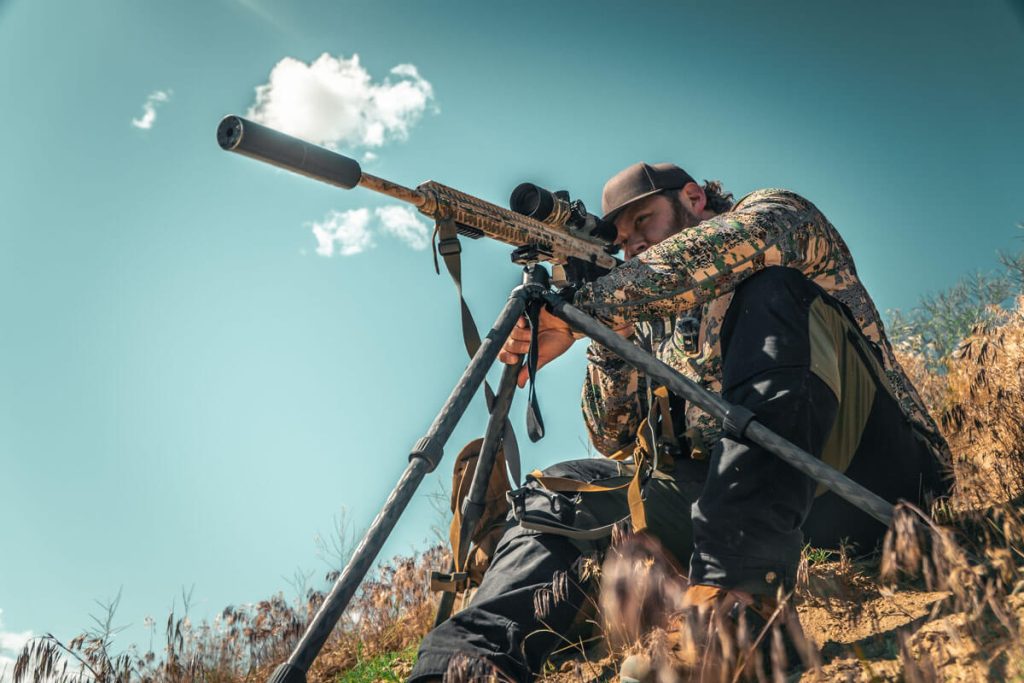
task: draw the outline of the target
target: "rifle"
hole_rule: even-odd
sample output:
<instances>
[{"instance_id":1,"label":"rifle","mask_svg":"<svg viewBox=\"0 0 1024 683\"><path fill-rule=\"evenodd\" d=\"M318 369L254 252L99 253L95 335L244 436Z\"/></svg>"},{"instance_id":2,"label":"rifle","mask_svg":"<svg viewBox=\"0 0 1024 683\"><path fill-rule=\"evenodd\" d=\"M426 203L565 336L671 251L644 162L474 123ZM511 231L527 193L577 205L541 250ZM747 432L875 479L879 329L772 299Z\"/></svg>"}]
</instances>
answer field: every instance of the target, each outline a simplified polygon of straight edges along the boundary
<instances>
[{"instance_id":1,"label":"rifle","mask_svg":"<svg viewBox=\"0 0 1024 683\"><path fill-rule=\"evenodd\" d=\"M581 201L570 201L566 191L550 192L530 183L520 184L511 195L511 211L437 182L428 181L413 189L363 172L358 161L237 116L227 116L220 123L216 136L221 147L342 188L351 189L357 185L411 204L436 222L437 252L444 256L461 252L456 235L476 239L488 237L513 246L512 261L522 265L544 262L552 263L552 284L558 287L577 284L597 278L617 265L614 226L587 212Z\"/></svg>"},{"instance_id":2,"label":"rifle","mask_svg":"<svg viewBox=\"0 0 1024 683\"><path fill-rule=\"evenodd\" d=\"M729 404L569 303L567 297L551 292L552 284L572 287L602 274L616 265L610 225L587 213L581 202L571 202L565 192L552 193L527 183L515 188L511 203L524 213L509 211L431 180L413 189L364 173L355 160L236 116L226 116L217 128L219 146L348 190L358 184L409 203L436 221L437 248L454 280L462 303L464 338L472 359L426 433L411 449L405 471L287 661L274 670L269 683L306 683L306 674L425 474L437 468L444 446L519 317L525 313L535 324L541 305L672 392L697 405L722 423L724 433L755 442L886 525L892 520L893 505L768 429L746 407ZM471 238L490 237L514 246L513 261L524 266L523 284L514 289L488 334L481 341L461 293L458 234ZM488 390L490 416L467 503L482 502L499 442L508 435L507 416L520 367L511 364L504 369L496 396ZM530 420L536 405L531 383L529 426L533 440L543 435L543 425ZM462 539L474 529L474 509L463 509ZM445 592L438 618L450 609L452 592ZM446 577L452 585L465 578L452 573ZM552 263L553 281L541 264ZM532 380L535 358L528 360Z\"/></svg>"}]
</instances>

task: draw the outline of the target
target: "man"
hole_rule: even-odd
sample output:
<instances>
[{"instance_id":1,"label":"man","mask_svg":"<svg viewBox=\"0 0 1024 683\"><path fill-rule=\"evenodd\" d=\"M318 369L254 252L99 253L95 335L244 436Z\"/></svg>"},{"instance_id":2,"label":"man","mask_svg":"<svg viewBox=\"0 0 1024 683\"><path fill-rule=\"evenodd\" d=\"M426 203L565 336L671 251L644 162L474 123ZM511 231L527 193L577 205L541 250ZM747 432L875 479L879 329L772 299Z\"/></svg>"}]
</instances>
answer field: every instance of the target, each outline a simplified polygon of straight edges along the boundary
<instances>
[{"instance_id":1,"label":"man","mask_svg":"<svg viewBox=\"0 0 1024 683\"><path fill-rule=\"evenodd\" d=\"M716 182L700 187L686 171L674 165L637 163L608 180L601 199L606 220L613 221L627 262L579 291L573 302L680 372L754 413L759 422L889 500L925 501L948 492L942 462L948 462L948 448L896 360L875 307L858 278L851 255L837 231L808 200L785 190L759 190L732 204ZM686 604L702 607L739 599L746 604L792 587L802 545L834 547L845 540L870 551L885 532L879 523L751 442L723 434L709 415L673 396L657 430L669 423L678 436L672 466L647 478L644 489L646 526L689 571ZM488 662L513 680L530 680L580 617L591 593L580 566L588 551L604 551L608 541L525 529L511 520L472 604L426 636L411 680L438 680L458 652ZM639 435L654 426L655 386L597 342L590 344L583 398L584 416L595 447L605 455L632 451ZM570 479L601 485L603 492L551 492L541 476L532 482L527 508L570 528L593 529L631 516L623 483L634 474L628 461L590 459L557 465L544 473L551 481ZM575 341L572 330L547 312L541 316L537 353L540 366L563 354ZM522 320L499 357L508 364L529 350L529 332ZM655 438L640 442L649 451Z\"/></svg>"}]
</instances>

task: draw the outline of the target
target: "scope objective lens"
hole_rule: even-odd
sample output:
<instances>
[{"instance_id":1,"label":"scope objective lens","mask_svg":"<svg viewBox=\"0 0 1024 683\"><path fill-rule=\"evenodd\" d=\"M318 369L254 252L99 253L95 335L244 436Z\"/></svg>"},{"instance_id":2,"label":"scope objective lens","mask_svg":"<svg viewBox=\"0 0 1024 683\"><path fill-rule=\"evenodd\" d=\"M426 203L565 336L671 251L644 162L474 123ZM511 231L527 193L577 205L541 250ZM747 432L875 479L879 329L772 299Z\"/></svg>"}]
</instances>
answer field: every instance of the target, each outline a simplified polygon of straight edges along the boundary
<instances>
[{"instance_id":1,"label":"scope objective lens","mask_svg":"<svg viewBox=\"0 0 1024 683\"><path fill-rule=\"evenodd\" d=\"M540 221L546 220L554 210L555 204L555 198L551 192L531 183L522 183L513 190L509 202L511 210Z\"/></svg>"}]
</instances>

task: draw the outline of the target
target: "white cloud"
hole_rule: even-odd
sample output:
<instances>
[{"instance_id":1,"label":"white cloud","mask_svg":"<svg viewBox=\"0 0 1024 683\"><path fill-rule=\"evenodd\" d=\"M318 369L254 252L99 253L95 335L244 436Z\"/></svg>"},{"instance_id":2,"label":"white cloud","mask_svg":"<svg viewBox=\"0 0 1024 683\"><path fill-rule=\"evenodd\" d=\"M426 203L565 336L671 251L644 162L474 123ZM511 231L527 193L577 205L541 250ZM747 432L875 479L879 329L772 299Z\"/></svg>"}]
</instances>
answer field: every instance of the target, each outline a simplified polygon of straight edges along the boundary
<instances>
[{"instance_id":1,"label":"white cloud","mask_svg":"<svg viewBox=\"0 0 1024 683\"><path fill-rule=\"evenodd\" d=\"M17 657L23 647L33 636L32 631L16 632L7 631L3 629L2 614L4 610L0 609L0 682L5 683L12 680L13 668Z\"/></svg>"},{"instance_id":2,"label":"white cloud","mask_svg":"<svg viewBox=\"0 0 1024 683\"><path fill-rule=\"evenodd\" d=\"M414 65L401 64L391 69L390 76L376 84L360 63L358 53L348 59L324 53L311 64L289 57L282 58L271 70L268 82L256 88L256 100L246 115L256 121L312 142L334 148L341 146L379 147L390 141L407 139L409 132L433 101L433 86L422 78Z\"/></svg>"},{"instance_id":3,"label":"white cloud","mask_svg":"<svg viewBox=\"0 0 1024 683\"><path fill-rule=\"evenodd\" d=\"M324 221L313 223L312 230L318 242L317 253L323 256L333 256L336 250L340 256L349 256L358 254L375 245L369 229L370 212L366 207L342 212L331 211Z\"/></svg>"},{"instance_id":4,"label":"white cloud","mask_svg":"<svg viewBox=\"0 0 1024 683\"><path fill-rule=\"evenodd\" d=\"M150 94L143 105L143 115L139 118L132 119L131 124L135 127L145 130L151 129L156 119L156 110L157 106L169 101L172 94L171 90L157 90Z\"/></svg>"},{"instance_id":5,"label":"white cloud","mask_svg":"<svg viewBox=\"0 0 1024 683\"><path fill-rule=\"evenodd\" d=\"M396 237L414 250L424 250L430 243L430 235L427 228L418 218L414 210L404 206L390 206L375 209L375 214L380 222L383 231Z\"/></svg>"},{"instance_id":6,"label":"white cloud","mask_svg":"<svg viewBox=\"0 0 1024 683\"><path fill-rule=\"evenodd\" d=\"M332 211L323 220L312 224L312 231L317 241L316 254L329 257L336 255L345 256L356 255L376 246L375 233L382 233L395 237L412 249L423 250L430 244L430 234L427 226L419 219L414 211L407 207L379 207L372 212L366 208L344 211Z\"/></svg>"}]
</instances>

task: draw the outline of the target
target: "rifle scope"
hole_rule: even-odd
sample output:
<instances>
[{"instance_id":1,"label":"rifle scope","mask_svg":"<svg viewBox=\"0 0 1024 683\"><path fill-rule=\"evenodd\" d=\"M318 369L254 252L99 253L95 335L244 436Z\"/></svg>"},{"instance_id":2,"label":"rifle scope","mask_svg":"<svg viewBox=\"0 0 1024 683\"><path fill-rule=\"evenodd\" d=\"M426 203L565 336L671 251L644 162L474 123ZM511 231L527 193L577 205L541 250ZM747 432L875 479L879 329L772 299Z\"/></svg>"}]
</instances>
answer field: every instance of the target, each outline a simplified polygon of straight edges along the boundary
<instances>
[{"instance_id":1,"label":"rifle scope","mask_svg":"<svg viewBox=\"0 0 1024 683\"><path fill-rule=\"evenodd\" d=\"M572 234L587 239L598 239L612 247L617 237L617 232L614 224L589 213L581 200L571 200L567 191L552 192L531 183L522 183L513 190L509 202L510 210L554 226L566 226Z\"/></svg>"}]
</instances>

